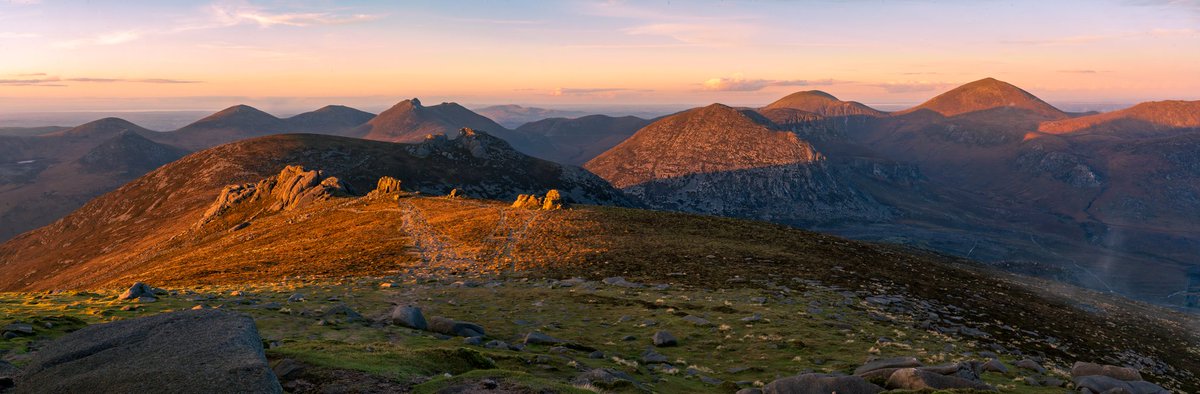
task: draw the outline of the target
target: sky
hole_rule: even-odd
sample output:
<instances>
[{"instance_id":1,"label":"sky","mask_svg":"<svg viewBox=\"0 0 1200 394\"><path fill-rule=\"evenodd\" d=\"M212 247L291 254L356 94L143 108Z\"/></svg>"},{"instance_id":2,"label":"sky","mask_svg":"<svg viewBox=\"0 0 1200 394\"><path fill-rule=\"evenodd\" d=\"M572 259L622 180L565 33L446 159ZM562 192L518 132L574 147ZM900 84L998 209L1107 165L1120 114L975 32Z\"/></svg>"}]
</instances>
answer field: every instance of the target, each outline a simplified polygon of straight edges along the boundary
<instances>
[{"instance_id":1,"label":"sky","mask_svg":"<svg viewBox=\"0 0 1200 394\"><path fill-rule=\"evenodd\" d=\"M885 0L811 1L208 1L0 0L0 111L210 110L244 102L274 112L296 112L330 104L344 104L377 111L405 98L418 97L427 103L453 101L474 106L511 103L556 108L624 106L764 105L793 91L816 89L887 109L916 104L961 84L986 77L1003 79L1056 104L1112 104L1167 99L1200 99L1200 0L973 1Z\"/></svg>"}]
</instances>

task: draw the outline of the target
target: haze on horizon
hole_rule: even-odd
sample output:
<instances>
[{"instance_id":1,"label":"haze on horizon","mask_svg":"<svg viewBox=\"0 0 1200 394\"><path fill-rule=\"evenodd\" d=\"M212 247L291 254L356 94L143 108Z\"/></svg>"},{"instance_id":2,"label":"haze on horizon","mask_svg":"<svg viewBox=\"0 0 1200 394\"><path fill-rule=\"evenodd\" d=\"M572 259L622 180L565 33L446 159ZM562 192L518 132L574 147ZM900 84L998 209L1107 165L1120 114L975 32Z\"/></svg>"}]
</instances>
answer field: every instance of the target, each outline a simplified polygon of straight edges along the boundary
<instances>
[{"instance_id":1,"label":"haze on horizon","mask_svg":"<svg viewBox=\"0 0 1200 394\"><path fill-rule=\"evenodd\" d=\"M209 110L244 102L270 111L295 112L337 102L376 111L403 98L420 97L428 102L455 101L470 105L517 103L555 108L626 105L696 105L718 102L734 105L762 105L796 90L819 89L847 99L884 107L918 103L962 83L990 76L1011 82L1053 103L1125 103L1169 99L1200 100L1200 0L1016 1L947 2L943 1L751 2L732 1L406 2L263 2L206 0L126 3L41 0L0 0L0 112L106 110Z\"/></svg>"}]
</instances>

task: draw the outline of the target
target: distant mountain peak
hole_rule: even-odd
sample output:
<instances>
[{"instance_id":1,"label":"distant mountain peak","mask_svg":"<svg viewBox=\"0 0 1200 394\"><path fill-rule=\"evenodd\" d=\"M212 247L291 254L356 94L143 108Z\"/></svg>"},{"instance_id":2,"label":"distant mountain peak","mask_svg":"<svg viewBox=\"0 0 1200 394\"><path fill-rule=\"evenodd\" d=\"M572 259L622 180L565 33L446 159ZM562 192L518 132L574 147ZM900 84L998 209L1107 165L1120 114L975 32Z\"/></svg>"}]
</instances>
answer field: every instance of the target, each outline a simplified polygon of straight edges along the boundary
<instances>
[{"instance_id":1,"label":"distant mountain peak","mask_svg":"<svg viewBox=\"0 0 1200 394\"><path fill-rule=\"evenodd\" d=\"M969 113L1000 108L1009 108L1029 111L1041 117L1048 119L1060 119L1068 117L1065 113L1030 93L1018 87L1003 81L989 77L962 85L935 97L916 107L901 113L908 113L923 110L929 110L948 117Z\"/></svg>"},{"instance_id":2,"label":"distant mountain peak","mask_svg":"<svg viewBox=\"0 0 1200 394\"><path fill-rule=\"evenodd\" d=\"M449 102L427 107L422 105L418 98L404 100L376 116L361 127L355 133L363 138L395 142L421 142L429 134L445 134L451 137L456 136L455 132L463 127L495 133L505 132L505 129L491 120L467 109L456 103Z\"/></svg>"},{"instance_id":3,"label":"distant mountain peak","mask_svg":"<svg viewBox=\"0 0 1200 394\"><path fill-rule=\"evenodd\" d=\"M808 90L790 94L762 108L763 110L784 109L793 109L808 112L826 117L865 116L877 117L886 115L886 113L854 101L843 101L829 93L818 90Z\"/></svg>"},{"instance_id":4,"label":"distant mountain peak","mask_svg":"<svg viewBox=\"0 0 1200 394\"><path fill-rule=\"evenodd\" d=\"M131 132L148 132L150 131L124 119L112 117L107 117L87 123L67 130L47 135L57 135L81 137L88 136L109 136L128 131Z\"/></svg>"},{"instance_id":5,"label":"distant mountain peak","mask_svg":"<svg viewBox=\"0 0 1200 394\"><path fill-rule=\"evenodd\" d=\"M240 104L226 108L187 126L184 128L201 127L241 127L250 126L249 122L255 122L257 125L267 121L277 121L281 119L253 107L244 104Z\"/></svg>"},{"instance_id":6,"label":"distant mountain peak","mask_svg":"<svg viewBox=\"0 0 1200 394\"><path fill-rule=\"evenodd\" d=\"M656 180L675 178L691 174L730 171L820 161L822 156L807 142L799 139L795 133L780 130L772 121L754 111L738 109L717 103L667 116L644 127L624 142L586 163L585 167L620 188L624 188Z\"/></svg>"}]
</instances>

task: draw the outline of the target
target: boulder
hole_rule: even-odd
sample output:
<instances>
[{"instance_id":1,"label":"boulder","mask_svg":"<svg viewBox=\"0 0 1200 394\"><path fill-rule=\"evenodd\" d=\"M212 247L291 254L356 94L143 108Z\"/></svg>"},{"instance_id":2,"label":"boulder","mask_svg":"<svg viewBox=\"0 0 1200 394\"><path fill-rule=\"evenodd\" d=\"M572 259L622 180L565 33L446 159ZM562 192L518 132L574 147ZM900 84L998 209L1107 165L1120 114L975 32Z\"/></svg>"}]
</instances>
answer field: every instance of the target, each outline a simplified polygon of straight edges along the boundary
<instances>
[{"instance_id":1,"label":"boulder","mask_svg":"<svg viewBox=\"0 0 1200 394\"><path fill-rule=\"evenodd\" d=\"M628 281L622 277L610 277L602 279L602 282L608 285L613 286L629 288L641 288L645 287L642 284Z\"/></svg>"},{"instance_id":2,"label":"boulder","mask_svg":"<svg viewBox=\"0 0 1200 394\"><path fill-rule=\"evenodd\" d=\"M524 338L524 343L527 344L556 345L563 344L567 342L539 332L534 331L527 334Z\"/></svg>"},{"instance_id":3,"label":"boulder","mask_svg":"<svg viewBox=\"0 0 1200 394\"><path fill-rule=\"evenodd\" d=\"M15 378L19 370L13 365L0 359L0 392L4 392L8 389L13 387Z\"/></svg>"},{"instance_id":4,"label":"boulder","mask_svg":"<svg viewBox=\"0 0 1200 394\"><path fill-rule=\"evenodd\" d=\"M365 320L362 315L355 311L345 304L338 304L324 311L321 316L325 319L338 319L345 322L357 322Z\"/></svg>"},{"instance_id":5,"label":"boulder","mask_svg":"<svg viewBox=\"0 0 1200 394\"><path fill-rule=\"evenodd\" d=\"M657 352L652 349L647 349L641 356L642 363L647 364L662 364L669 363L669 357Z\"/></svg>"},{"instance_id":6,"label":"boulder","mask_svg":"<svg viewBox=\"0 0 1200 394\"><path fill-rule=\"evenodd\" d=\"M892 358L880 359L867 362L867 363L855 369L854 374L858 375L875 370L889 368L909 368L918 367L922 365L920 361L913 357L894 357Z\"/></svg>"},{"instance_id":7,"label":"boulder","mask_svg":"<svg viewBox=\"0 0 1200 394\"><path fill-rule=\"evenodd\" d=\"M779 379L771 382L764 386L762 390L762 394L828 394L832 393L845 394L873 394L882 392L883 388L870 383L858 376L840 376L812 373Z\"/></svg>"},{"instance_id":8,"label":"boulder","mask_svg":"<svg viewBox=\"0 0 1200 394\"><path fill-rule=\"evenodd\" d=\"M992 359L982 364L981 371L986 372L995 372L1004 374L1008 374L1008 368L1000 360L996 359Z\"/></svg>"},{"instance_id":9,"label":"boulder","mask_svg":"<svg viewBox=\"0 0 1200 394\"><path fill-rule=\"evenodd\" d=\"M118 295L118 300L133 300L142 297L149 297L153 298L154 294L154 289L142 282L137 282L119 296Z\"/></svg>"},{"instance_id":10,"label":"boulder","mask_svg":"<svg viewBox=\"0 0 1200 394\"><path fill-rule=\"evenodd\" d=\"M295 380L301 376L305 370L305 366L297 360L286 358L272 363L272 369L278 379L283 382Z\"/></svg>"},{"instance_id":11,"label":"boulder","mask_svg":"<svg viewBox=\"0 0 1200 394\"><path fill-rule=\"evenodd\" d=\"M1073 379L1077 389L1081 391L1086 389L1096 393L1119 393L1142 394L1165 394L1170 392L1160 386L1149 382L1141 381L1125 381L1111 377L1102 375L1089 375L1079 377Z\"/></svg>"},{"instance_id":12,"label":"boulder","mask_svg":"<svg viewBox=\"0 0 1200 394\"><path fill-rule=\"evenodd\" d=\"M703 327L707 326L711 326L712 324L711 322L705 319L698 316L693 315L689 315L682 318L682 320L686 321L694 325Z\"/></svg>"},{"instance_id":13,"label":"boulder","mask_svg":"<svg viewBox=\"0 0 1200 394\"><path fill-rule=\"evenodd\" d=\"M605 368L596 368L584 372L573 379L571 383L577 385L588 385L607 390L616 390L621 388L638 386L639 384L631 375L622 371Z\"/></svg>"},{"instance_id":14,"label":"boulder","mask_svg":"<svg viewBox=\"0 0 1200 394\"><path fill-rule=\"evenodd\" d=\"M513 208L536 209L541 208L543 204L541 200L535 195L520 194L515 201L512 206Z\"/></svg>"},{"instance_id":15,"label":"boulder","mask_svg":"<svg viewBox=\"0 0 1200 394\"><path fill-rule=\"evenodd\" d=\"M654 346L659 347L672 347L678 345L678 340L672 335L666 331L658 331L653 335L652 339Z\"/></svg>"},{"instance_id":16,"label":"boulder","mask_svg":"<svg viewBox=\"0 0 1200 394\"><path fill-rule=\"evenodd\" d=\"M559 191L555 189L552 189L547 192L542 207L543 210L557 210L563 208L563 201Z\"/></svg>"},{"instance_id":17,"label":"boulder","mask_svg":"<svg viewBox=\"0 0 1200 394\"><path fill-rule=\"evenodd\" d=\"M937 390L958 389L995 390L990 386L983 383L953 376L939 374L935 372L912 368L904 368L895 371L887 380L886 387L890 389L922 390L927 389Z\"/></svg>"},{"instance_id":18,"label":"boulder","mask_svg":"<svg viewBox=\"0 0 1200 394\"><path fill-rule=\"evenodd\" d=\"M486 336L484 329L479 325L467 322L456 321L456 320L435 316L430 319L428 323L428 330L433 332L452 336L467 337Z\"/></svg>"},{"instance_id":19,"label":"boulder","mask_svg":"<svg viewBox=\"0 0 1200 394\"><path fill-rule=\"evenodd\" d=\"M1046 372L1046 369L1037 362L1030 359L1024 359L1016 362L1014 365L1019 368L1034 371L1040 374Z\"/></svg>"},{"instance_id":20,"label":"boulder","mask_svg":"<svg viewBox=\"0 0 1200 394\"><path fill-rule=\"evenodd\" d=\"M18 322L14 322L6 325L2 328L0 328L0 332L6 333L11 333L15 336L23 336L34 335L35 333L34 327L30 324Z\"/></svg>"},{"instance_id":21,"label":"boulder","mask_svg":"<svg viewBox=\"0 0 1200 394\"><path fill-rule=\"evenodd\" d=\"M262 342L253 320L249 317L219 310L206 309L174 312L147 317L89 326L52 341L35 354L16 380L16 393L48 392L94 392L101 387L106 392L152 392L197 393L228 392L232 387L244 393L281 393L282 389L264 356Z\"/></svg>"},{"instance_id":22,"label":"boulder","mask_svg":"<svg viewBox=\"0 0 1200 394\"><path fill-rule=\"evenodd\" d=\"M390 317L393 324L420 330L425 330L429 327L420 309L414 306L409 306L396 306L391 313Z\"/></svg>"},{"instance_id":23,"label":"boulder","mask_svg":"<svg viewBox=\"0 0 1200 394\"><path fill-rule=\"evenodd\" d=\"M890 375L901 368L882 368L865 372L854 375L860 377L870 382L878 384L885 384Z\"/></svg>"},{"instance_id":24,"label":"boulder","mask_svg":"<svg viewBox=\"0 0 1200 394\"><path fill-rule=\"evenodd\" d=\"M370 193L373 195L380 195L393 194L401 192L401 181L395 178L388 176L382 176L377 182L376 188Z\"/></svg>"},{"instance_id":25,"label":"boulder","mask_svg":"<svg viewBox=\"0 0 1200 394\"><path fill-rule=\"evenodd\" d=\"M1084 362L1075 362L1070 373L1072 378L1100 375L1126 381L1139 381L1143 380L1140 372L1134 369L1110 365L1106 365Z\"/></svg>"}]
</instances>

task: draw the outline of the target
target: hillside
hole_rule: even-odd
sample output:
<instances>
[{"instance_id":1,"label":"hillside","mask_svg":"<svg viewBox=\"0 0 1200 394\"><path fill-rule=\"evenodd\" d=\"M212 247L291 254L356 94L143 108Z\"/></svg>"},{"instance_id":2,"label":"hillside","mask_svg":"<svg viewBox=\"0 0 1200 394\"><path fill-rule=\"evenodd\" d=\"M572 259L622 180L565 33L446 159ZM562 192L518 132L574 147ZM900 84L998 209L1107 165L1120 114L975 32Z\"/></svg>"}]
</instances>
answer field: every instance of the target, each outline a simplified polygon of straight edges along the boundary
<instances>
[{"instance_id":1,"label":"hillside","mask_svg":"<svg viewBox=\"0 0 1200 394\"><path fill-rule=\"evenodd\" d=\"M285 135L260 138L225 145L195 153L152 172L86 204L77 211L48 226L13 239L0 247L0 259L6 267L0 275L4 290L36 286L92 284L130 268L133 256L158 250L157 244L177 235L198 221L225 185L256 181L278 173L285 165L295 164L333 174L355 191L370 191L381 176L392 176L402 180L404 190L443 194L455 189L466 195L486 198L513 199L520 193L543 193L550 189L561 189L569 202L627 204L623 196L594 175L575 167L566 167L520 154L500 140L482 133L466 131L453 140L442 137L411 145L369 141L322 135ZM67 246L56 240L72 239Z\"/></svg>"},{"instance_id":2,"label":"hillside","mask_svg":"<svg viewBox=\"0 0 1200 394\"><path fill-rule=\"evenodd\" d=\"M72 128L35 136L10 136L0 137L0 212L0 239L5 240L18 234L48 224L72 211L91 199L182 155L183 150L150 141L161 134L116 118L105 118Z\"/></svg>"},{"instance_id":3,"label":"hillside","mask_svg":"<svg viewBox=\"0 0 1200 394\"><path fill-rule=\"evenodd\" d=\"M796 133L784 130L754 111L733 109L719 103L665 117L643 128L627 140L588 162L583 166L653 208L769 220L791 224L810 224L847 219L876 218L889 215L888 210L837 177L824 165L824 157Z\"/></svg>"},{"instance_id":4,"label":"hillside","mask_svg":"<svg viewBox=\"0 0 1200 394\"><path fill-rule=\"evenodd\" d=\"M92 322L98 313L125 318L200 305L229 308L253 315L268 337L271 358L294 358L308 365L314 385L348 374L377 384L420 385L420 377L450 371L459 379L510 372L471 369L507 369L529 374L524 383L567 382L583 370L608 368L633 374L633 380L669 391L728 391L756 380L767 382L805 369L848 373L875 357L915 356L933 366L995 356L1010 365L1027 358L1052 369L1044 374L1011 367L1010 372L981 374L985 382L1022 393L1061 392L1051 381L1077 360L1135 365L1148 380L1185 392L1200 386L1195 375L1197 338L1188 317L1112 297L989 270L961 260L889 246L858 242L760 222L609 207L582 206L549 211L514 208L507 202L402 193L336 197L281 211L264 211L252 201L229 210L220 220L197 225L195 214L171 215L158 223L185 230L154 244L152 254L131 254L123 247L96 252L98 261L121 255L131 259L119 271L91 270L88 282L42 282L32 288L119 288L138 279L176 292L128 311L116 311L109 292L63 292L34 303L0 302L15 317L74 304L64 312ZM490 336L477 343L441 339L387 324L393 305L418 305L427 312L482 324ZM450 367L456 358L427 354L466 351L487 355L480 367ZM653 349L648 338L657 329L675 333L679 346ZM571 342L564 350L523 338L532 330ZM112 220L112 227L128 229L139 217ZM684 367L715 379L687 377ZM162 209L174 210L178 200L166 199ZM653 354L667 354L666 360L647 362ZM226 227L250 217L248 226ZM493 338L506 344L480 346ZM598 349L604 357L584 357ZM0 300L21 298L1 293Z\"/></svg>"},{"instance_id":5,"label":"hillside","mask_svg":"<svg viewBox=\"0 0 1200 394\"><path fill-rule=\"evenodd\" d=\"M1166 134L1200 130L1200 101L1157 101L1143 103L1121 110L1067 119L1045 122L1039 125L1038 131L1053 134L1101 134L1122 137L1161 136Z\"/></svg>"},{"instance_id":6,"label":"hillside","mask_svg":"<svg viewBox=\"0 0 1200 394\"><path fill-rule=\"evenodd\" d=\"M541 144L538 150L530 153L535 156L561 163L573 165L581 165L627 139L651 121L631 116L613 117L602 115L590 115L577 118L550 118L526 123L515 129L516 133L524 134L528 140L538 140Z\"/></svg>"}]
</instances>

